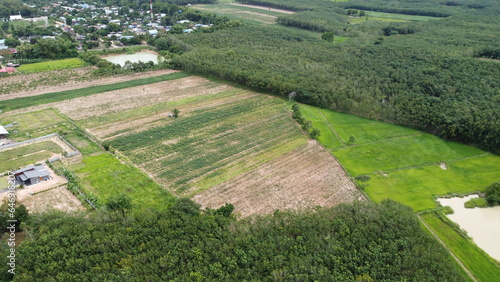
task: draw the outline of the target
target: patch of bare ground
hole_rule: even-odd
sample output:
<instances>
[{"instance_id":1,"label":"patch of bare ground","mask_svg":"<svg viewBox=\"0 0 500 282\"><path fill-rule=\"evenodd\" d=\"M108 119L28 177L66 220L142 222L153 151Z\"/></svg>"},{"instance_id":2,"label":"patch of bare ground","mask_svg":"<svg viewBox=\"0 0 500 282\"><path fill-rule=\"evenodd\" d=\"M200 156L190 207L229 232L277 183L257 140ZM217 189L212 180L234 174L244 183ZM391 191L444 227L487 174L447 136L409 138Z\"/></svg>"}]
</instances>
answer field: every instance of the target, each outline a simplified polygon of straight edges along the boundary
<instances>
[{"instance_id":1,"label":"patch of bare ground","mask_svg":"<svg viewBox=\"0 0 500 282\"><path fill-rule=\"evenodd\" d=\"M79 200L71 192L67 190L65 186L61 186L35 195L26 197L21 203L25 205L31 212L44 212L49 211L54 209L66 212L73 212L85 210L85 208Z\"/></svg>"},{"instance_id":2,"label":"patch of bare ground","mask_svg":"<svg viewBox=\"0 0 500 282\"><path fill-rule=\"evenodd\" d=\"M243 4L235 3L228 3L229 5L247 7L257 9L266 10L287 14L292 14L296 13L294 11L279 9L271 8L262 6L254 5Z\"/></svg>"},{"instance_id":3,"label":"patch of bare ground","mask_svg":"<svg viewBox=\"0 0 500 282\"><path fill-rule=\"evenodd\" d=\"M76 72L70 76L72 77L65 80L60 80L59 83L55 84L53 82L49 85L44 84L42 80L46 80L50 77L56 77L64 74L64 72L68 72L68 70L53 71L49 73L41 73L7 77L12 80L10 83L16 82L21 83L30 83L30 81L40 81L34 89L26 91L19 91L7 94L0 95L0 100L7 100L22 97L26 97L35 96L48 93L57 92L90 87L100 85L104 85L122 82L166 74L177 72L174 70L160 70L122 75L111 76L86 80L76 80L92 70L90 67L86 67L77 69L71 71ZM0 80L4 84L8 81Z\"/></svg>"},{"instance_id":4,"label":"patch of bare ground","mask_svg":"<svg viewBox=\"0 0 500 282\"><path fill-rule=\"evenodd\" d=\"M318 206L327 207L358 200L366 200L351 181L335 158L315 141L309 141L309 143L297 149L267 163L249 172L245 173L192 197L193 200L199 203L204 207L217 208L227 203L232 203L235 207L235 212L245 217L255 214L268 214L277 209L297 209Z\"/></svg>"}]
</instances>

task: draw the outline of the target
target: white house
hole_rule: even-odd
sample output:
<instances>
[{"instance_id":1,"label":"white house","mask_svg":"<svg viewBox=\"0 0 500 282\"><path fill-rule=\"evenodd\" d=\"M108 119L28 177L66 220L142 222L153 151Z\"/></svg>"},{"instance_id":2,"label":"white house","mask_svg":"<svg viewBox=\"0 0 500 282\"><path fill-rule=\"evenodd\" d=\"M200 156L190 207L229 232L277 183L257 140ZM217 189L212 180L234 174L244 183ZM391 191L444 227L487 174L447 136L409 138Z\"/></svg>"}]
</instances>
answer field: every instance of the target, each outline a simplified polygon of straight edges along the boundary
<instances>
[{"instance_id":1,"label":"white house","mask_svg":"<svg viewBox=\"0 0 500 282\"><path fill-rule=\"evenodd\" d=\"M20 14L18 15L11 15L10 17L10 21L23 20L22 16Z\"/></svg>"}]
</instances>

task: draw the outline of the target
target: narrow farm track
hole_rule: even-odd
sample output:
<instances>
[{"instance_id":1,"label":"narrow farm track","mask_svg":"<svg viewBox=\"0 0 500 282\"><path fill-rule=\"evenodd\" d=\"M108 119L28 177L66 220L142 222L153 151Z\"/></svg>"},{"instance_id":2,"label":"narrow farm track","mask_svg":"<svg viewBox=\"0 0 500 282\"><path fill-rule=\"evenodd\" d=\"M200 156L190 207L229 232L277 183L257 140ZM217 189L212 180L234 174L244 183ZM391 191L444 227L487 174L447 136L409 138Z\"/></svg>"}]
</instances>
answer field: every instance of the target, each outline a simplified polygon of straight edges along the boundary
<instances>
[{"instance_id":1,"label":"narrow farm track","mask_svg":"<svg viewBox=\"0 0 500 282\"><path fill-rule=\"evenodd\" d=\"M419 220L438 242L441 243L453 258L467 274L474 282L478 281L475 277L465 266L462 262L446 245L441 239L427 224L420 216L418 213L417 216Z\"/></svg>"}]
</instances>

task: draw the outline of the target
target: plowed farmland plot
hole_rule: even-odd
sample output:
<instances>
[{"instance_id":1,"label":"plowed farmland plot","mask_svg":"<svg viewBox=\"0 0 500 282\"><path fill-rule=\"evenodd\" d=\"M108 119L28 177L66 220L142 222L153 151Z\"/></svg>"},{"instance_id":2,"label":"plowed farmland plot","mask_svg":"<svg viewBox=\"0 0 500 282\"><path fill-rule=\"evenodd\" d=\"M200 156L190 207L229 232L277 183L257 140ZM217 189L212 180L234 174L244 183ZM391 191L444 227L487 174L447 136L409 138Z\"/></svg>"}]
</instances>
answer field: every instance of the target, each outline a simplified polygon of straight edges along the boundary
<instances>
[{"instance_id":1,"label":"plowed farmland plot","mask_svg":"<svg viewBox=\"0 0 500 282\"><path fill-rule=\"evenodd\" d=\"M236 211L245 216L250 214L271 212L275 209L294 208L320 205L329 206L342 202L352 201L362 197L333 157L314 141L310 141L293 120L283 100L196 77L188 77L181 79L103 93L56 103L55 107L67 115L92 134L123 154L165 188L177 195L191 197L197 195L196 200L208 207L218 207L219 202L211 200L219 187L224 187L224 191L232 195L244 192L248 195L238 200L231 196L219 198L236 204ZM181 110L178 118L168 116L175 108ZM269 198L272 205L266 204L259 208L262 198ZM294 173L293 181L286 181ZM254 175L258 172L266 175Z\"/></svg>"}]
</instances>

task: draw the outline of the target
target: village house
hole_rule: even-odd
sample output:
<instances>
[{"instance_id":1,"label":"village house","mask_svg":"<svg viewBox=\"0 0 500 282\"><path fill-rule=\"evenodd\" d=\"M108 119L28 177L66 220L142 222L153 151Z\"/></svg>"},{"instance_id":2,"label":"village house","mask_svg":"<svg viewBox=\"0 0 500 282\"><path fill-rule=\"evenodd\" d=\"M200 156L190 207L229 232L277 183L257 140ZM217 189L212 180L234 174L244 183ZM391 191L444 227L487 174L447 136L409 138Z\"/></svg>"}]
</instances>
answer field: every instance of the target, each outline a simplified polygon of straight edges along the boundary
<instances>
[{"instance_id":1,"label":"village house","mask_svg":"<svg viewBox=\"0 0 500 282\"><path fill-rule=\"evenodd\" d=\"M30 166L11 172L14 174L17 184L22 185L27 185L25 186L32 185L38 183L42 181L46 181L51 179L49 171L42 165L38 165L36 166Z\"/></svg>"}]
</instances>

